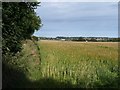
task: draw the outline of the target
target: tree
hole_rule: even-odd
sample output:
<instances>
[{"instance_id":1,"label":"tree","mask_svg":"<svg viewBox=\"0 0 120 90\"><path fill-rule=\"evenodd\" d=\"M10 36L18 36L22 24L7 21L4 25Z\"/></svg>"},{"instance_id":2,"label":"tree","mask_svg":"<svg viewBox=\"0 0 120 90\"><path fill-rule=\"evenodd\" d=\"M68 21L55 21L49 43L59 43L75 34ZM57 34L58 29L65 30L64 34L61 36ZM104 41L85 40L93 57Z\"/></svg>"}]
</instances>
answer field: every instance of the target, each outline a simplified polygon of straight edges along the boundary
<instances>
[{"instance_id":1,"label":"tree","mask_svg":"<svg viewBox=\"0 0 120 90\"><path fill-rule=\"evenodd\" d=\"M37 16L34 10L35 9L36 9L39 4L38 2L3 2L2 5L2 49L3 59L5 58L6 54L8 54L9 53L14 55L17 52L21 50L21 45L22 47L21 42L22 40L29 39L34 32L34 31L39 29L41 26L41 20L39 16Z\"/></svg>"}]
</instances>

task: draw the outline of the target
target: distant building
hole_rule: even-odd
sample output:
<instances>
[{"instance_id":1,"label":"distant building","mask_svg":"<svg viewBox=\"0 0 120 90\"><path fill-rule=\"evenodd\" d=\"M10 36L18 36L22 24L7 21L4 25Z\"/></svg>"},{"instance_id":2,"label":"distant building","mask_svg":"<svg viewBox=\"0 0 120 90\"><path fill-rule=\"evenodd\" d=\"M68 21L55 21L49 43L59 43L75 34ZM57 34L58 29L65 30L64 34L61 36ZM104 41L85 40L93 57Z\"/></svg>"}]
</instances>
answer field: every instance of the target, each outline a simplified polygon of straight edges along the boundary
<instances>
[{"instance_id":1,"label":"distant building","mask_svg":"<svg viewBox=\"0 0 120 90\"><path fill-rule=\"evenodd\" d=\"M63 41L65 41L65 39L60 39Z\"/></svg>"}]
</instances>

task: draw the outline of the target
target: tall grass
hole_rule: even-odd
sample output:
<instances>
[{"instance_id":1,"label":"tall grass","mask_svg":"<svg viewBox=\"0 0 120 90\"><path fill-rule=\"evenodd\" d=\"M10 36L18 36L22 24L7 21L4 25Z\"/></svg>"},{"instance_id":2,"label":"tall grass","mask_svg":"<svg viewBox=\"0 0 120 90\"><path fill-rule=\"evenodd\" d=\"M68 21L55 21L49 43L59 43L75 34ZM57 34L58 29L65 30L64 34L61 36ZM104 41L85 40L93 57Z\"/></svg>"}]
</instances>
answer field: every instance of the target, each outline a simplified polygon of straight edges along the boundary
<instances>
[{"instance_id":1,"label":"tall grass","mask_svg":"<svg viewBox=\"0 0 120 90\"><path fill-rule=\"evenodd\" d=\"M41 60L42 60L41 64L41 68L42 78L48 77L47 78L51 77L61 82L65 82L69 81L74 85L76 85L76 87L88 87L86 88L93 87L117 87L118 83L117 84L118 76L118 50L117 43L84 43L66 42L48 41L41 41L37 43L40 45L41 51Z\"/></svg>"}]
</instances>

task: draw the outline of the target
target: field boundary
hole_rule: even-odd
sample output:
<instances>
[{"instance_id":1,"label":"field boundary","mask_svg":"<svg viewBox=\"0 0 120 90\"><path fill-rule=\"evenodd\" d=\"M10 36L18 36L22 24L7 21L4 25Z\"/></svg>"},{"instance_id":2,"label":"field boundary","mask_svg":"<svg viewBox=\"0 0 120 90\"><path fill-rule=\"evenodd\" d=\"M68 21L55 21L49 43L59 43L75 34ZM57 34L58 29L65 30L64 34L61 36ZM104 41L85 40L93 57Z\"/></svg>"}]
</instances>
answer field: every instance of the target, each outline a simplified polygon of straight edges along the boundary
<instances>
[{"instance_id":1,"label":"field boundary","mask_svg":"<svg viewBox=\"0 0 120 90\"><path fill-rule=\"evenodd\" d=\"M32 40L37 49L37 51L40 63L41 65L41 57L40 48L36 42L35 40Z\"/></svg>"}]
</instances>

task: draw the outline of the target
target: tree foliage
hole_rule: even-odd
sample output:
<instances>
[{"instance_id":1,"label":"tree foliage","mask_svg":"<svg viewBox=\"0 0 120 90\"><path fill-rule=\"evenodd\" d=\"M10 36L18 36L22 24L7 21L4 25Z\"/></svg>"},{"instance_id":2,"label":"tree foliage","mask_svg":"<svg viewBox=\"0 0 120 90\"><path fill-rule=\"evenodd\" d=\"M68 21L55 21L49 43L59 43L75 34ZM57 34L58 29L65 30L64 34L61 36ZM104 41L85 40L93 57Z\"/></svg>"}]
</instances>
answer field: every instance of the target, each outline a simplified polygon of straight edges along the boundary
<instances>
[{"instance_id":1,"label":"tree foliage","mask_svg":"<svg viewBox=\"0 0 120 90\"><path fill-rule=\"evenodd\" d=\"M31 36L31 39L35 41L38 41L38 37L36 36Z\"/></svg>"},{"instance_id":2,"label":"tree foliage","mask_svg":"<svg viewBox=\"0 0 120 90\"><path fill-rule=\"evenodd\" d=\"M3 59L4 57L7 53L11 53L14 54L17 52L21 50L21 45L22 47L21 42L22 40L29 39L36 29L37 31L41 25L41 20L39 16L37 16L34 10L36 9L39 4L40 3L34 2L3 2L2 5L2 41Z\"/></svg>"}]
</instances>

